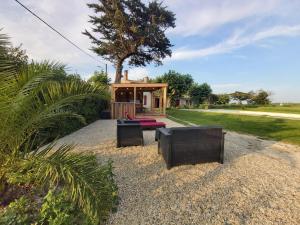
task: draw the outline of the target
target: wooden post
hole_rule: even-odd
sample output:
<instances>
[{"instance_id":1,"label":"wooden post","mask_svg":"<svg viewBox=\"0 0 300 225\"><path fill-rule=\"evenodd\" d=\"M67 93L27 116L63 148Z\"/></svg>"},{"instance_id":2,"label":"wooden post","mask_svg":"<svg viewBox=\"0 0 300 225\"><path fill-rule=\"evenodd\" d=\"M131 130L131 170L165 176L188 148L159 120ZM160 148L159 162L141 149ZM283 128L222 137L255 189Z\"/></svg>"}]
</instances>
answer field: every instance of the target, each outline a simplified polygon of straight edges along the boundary
<instances>
[{"instance_id":1,"label":"wooden post","mask_svg":"<svg viewBox=\"0 0 300 225\"><path fill-rule=\"evenodd\" d=\"M163 90L163 114L166 115L167 100L167 87L164 87Z\"/></svg>"},{"instance_id":2,"label":"wooden post","mask_svg":"<svg viewBox=\"0 0 300 225\"><path fill-rule=\"evenodd\" d=\"M159 108L159 111L161 115L163 112L163 100L164 88L161 88L160 91Z\"/></svg>"},{"instance_id":3,"label":"wooden post","mask_svg":"<svg viewBox=\"0 0 300 225\"><path fill-rule=\"evenodd\" d=\"M134 87L134 112L133 110L134 114L133 116L135 119L136 115L136 87Z\"/></svg>"},{"instance_id":4,"label":"wooden post","mask_svg":"<svg viewBox=\"0 0 300 225\"><path fill-rule=\"evenodd\" d=\"M150 103L150 110L152 114L153 111L153 93L151 90L150 94L151 92Z\"/></svg>"},{"instance_id":5,"label":"wooden post","mask_svg":"<svg viewBox=\"0 0 300 225\"><path fill-rule=\"evenodd\" d=\"M114 87L111 87L111 118L114 119L115 119L115 91Z\"/></svg>"}]
</instances>

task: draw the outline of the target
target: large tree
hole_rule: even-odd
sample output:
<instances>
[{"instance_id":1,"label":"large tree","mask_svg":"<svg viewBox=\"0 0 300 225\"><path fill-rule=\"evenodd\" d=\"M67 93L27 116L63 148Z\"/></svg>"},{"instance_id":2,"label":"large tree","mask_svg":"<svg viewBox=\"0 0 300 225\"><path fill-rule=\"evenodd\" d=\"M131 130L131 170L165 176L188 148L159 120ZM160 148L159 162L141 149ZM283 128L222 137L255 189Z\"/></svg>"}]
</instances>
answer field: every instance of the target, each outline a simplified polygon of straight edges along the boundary
<instances>
[{"instance_id":1,"label":"large tree","mask_svg":"<svg viewBox=\"0 0 300 225\"><path fill-rule=\"evenodd\" d=\"M263 90L260 90L255 93L254 94L251 99L254 104L262 105L266 105L271 103L270 98L269 100L271 93Z\"/></svg>"},{"instance_id":2,"label":"large tree","mask_svg":"<svg viewBox=\"0 0 300 225\"><path fill-rule=\"evenodd\" d=\"M178 100L184 93L185 95L193 83L193 79L191 75L187 74L182 74L172 70L171 70L164 74L163 75L156 78L156 82L161 83L168 83L168 95L170 99L170 102L171 106L176 106L176 100Z\"/></svg>"},{"instance_id":3,"label":"large tree","mask_svg":"<svg viewBox=\"0 0 300 225\"><path fill-rule=\"evenodd\" d=\"M238 101L239 104L242 104L243 101L247 101L251 99L252 95L252 92L247 93L238 91L235 92L231 94L230 95L232 99Z\"/></svg>"},{"instance_id":4,"label":"large tree","mask_svg":"<svg viewBox=\"0 0 300 225\"><path fill-rule=\"evenodd\" d=\"M111 80L103 70L99 71L94 71L94 74L89 78L88 82L93 84L94 85L98 85L106 87L108 87L111 81Z\"/></svg>"},{"instance_id":5,"label":"large tree","mask_svg":"<svg viewBox=\"0 0 300 225\"><path fill-rule=\"evenodd\" d=\"M140 0L98 0L98 3L88 4L89 8L93 9L96 15L90 16L90 23L92 23L92 32L85 30L84 34L88 36L92 41L93 46L92 49L95 53L103 57L107 60L113 63L116 69L115 83L121 82L123 63L128 58L128 64L134 66L144 66L149 63L154 61L158 65L162 64L161 60L167 56L171 56L171 43L164 33L169 27L175 28L175 15L159 2L155 1L151 1L146 5Z\"/></svg>"},{"instance_id":6,"label":"large tree","mask_svg":"<svg viewBox=\"0 0 300 225\"><path fill-rule=\"evenodd\" d=\"M197 105L203 103L206 99L207 101L209 97L212 93L212 90L210 86L206 83L200 84L194 83L189 90L189 94L191 99L193 103Z\"/></svg>"},{"instance_id":7,"label":"large tree","mask_svg":"<svg viewBox=\"0 0 300 225\"><path fill-rule=\"evenodd\" d=\"M229 103L230 101L230 95L228 94L220 94L219 93L218 98L217 104L224 105Z\"/></svg>"}]
</instances>

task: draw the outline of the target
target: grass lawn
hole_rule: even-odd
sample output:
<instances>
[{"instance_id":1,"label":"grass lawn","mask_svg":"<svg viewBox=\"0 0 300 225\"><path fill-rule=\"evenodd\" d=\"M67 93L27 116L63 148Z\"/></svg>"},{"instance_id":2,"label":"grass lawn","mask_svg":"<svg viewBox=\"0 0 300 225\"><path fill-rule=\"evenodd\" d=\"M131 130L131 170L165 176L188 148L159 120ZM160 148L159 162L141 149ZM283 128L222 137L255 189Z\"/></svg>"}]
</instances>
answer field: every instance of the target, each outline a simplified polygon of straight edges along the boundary
<instances>
[{"instance_id":1,"label":"grass lawn","mask_svg":"<svg viewBox=\"0 0 300 225\"><path fill-rule=\"evenodd\" d=\"M283 113L293 113L300 114L300 105L289 105L287 106L261 106L254 108L247 108L247 106L245 110L254 111L274 112Z\"/></svg>"},{"instance_id":2,"label":"grass lawn","mask_svg":"<svg viewBox=\"0 0 300 225\"><path fill-rule=\"evenodd\" d=\"M257 111L270 112L287 113L291 113L300 114L300 104L290 104L286 105L281 105L283 106L277 105L259 106L253 106L251 107L235 105L230 105L222 107L216 107L219 109L233 109L238 110Z\"/></svg>"},{"instance_id":3,"label":"grass lawn","mask_svg":"<svg viewBox=\"0 0 300 225\"><path fill-rule=\"evenodd\" d=\"M293 120L283 119L264 117L253 116L235 115L215 113L210 113L187 111L172 109L168 110L168 115L176 118L180 120L184 120L195 124L202 125L218 125L222 126L226 129L242 133L252 134L266 139L271 139L290 143L300 145L300 120Z\"/></svg>"}]
</instances>

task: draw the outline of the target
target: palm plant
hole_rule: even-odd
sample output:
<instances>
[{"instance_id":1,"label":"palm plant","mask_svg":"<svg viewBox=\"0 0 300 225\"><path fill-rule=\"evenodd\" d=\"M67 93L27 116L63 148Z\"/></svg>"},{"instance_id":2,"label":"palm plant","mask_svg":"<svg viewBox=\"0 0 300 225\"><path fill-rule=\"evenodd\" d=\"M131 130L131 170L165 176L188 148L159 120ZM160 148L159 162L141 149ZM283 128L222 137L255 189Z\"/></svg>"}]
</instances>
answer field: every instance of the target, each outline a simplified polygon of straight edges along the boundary
<instances>
[{"instance_id":1,"label":"palm plant","mask_svg":"<svg viewBox=\"0 0 300 225\"><path fill-rule=\"evenodd\" d=\"M111 164L101 165L97 163L95 156L72 153L73 146L61 146L55 149L53 143L43 148L44 140L39 137L50 128L56 127L59 121L69 118L74 118L85 124L85 118L76 112L73 106L88 98L96 98L100 100L108 100L108 95L105 89L98 86L93 86L81 80L67 79L64 66L60 64L46 61L39 63L33 62L17 70L15 64L5 56L9 38L0 33L0 153L0 183L5 184L9 183L16 184L28 184L38 186L45 189L56 188L68 190L69 196L73 203L83 209L86 214L101 221L107 217L114 204L115 194L115 188L111 171Z\"/></svg>"}]
</instances>

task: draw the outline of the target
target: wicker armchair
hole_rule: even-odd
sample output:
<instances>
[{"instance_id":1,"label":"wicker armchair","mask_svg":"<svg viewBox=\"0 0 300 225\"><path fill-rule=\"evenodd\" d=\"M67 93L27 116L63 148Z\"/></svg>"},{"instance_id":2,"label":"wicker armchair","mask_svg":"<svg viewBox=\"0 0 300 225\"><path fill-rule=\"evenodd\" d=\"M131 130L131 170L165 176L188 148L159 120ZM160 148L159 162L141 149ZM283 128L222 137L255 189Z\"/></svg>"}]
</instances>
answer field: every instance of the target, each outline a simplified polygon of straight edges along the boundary
<instances>
[{"instance_id":1,"label":"wicker armchair","mask_svg":"<svg viewBox=\"0 0 300 225\"><path fill-rule=\"evenodd\" d=\"M195 164L203 162L218 162L223 163L224 153L224 137L225 133L223 132L221 127L211 126L205 127L189 127L167 128L161 128L157 129L156 135L156 139L158 142L158 150L159 154L161 153L167 165L168 170L169 169L174 166L186 164Z\"/></svg>"},{"instance_id":2,"label":"wicker armchair","mask_svg":"<svg viewBox=\"0 0 300 225\"><path fill-rule=\"evenodd\" d=\"M143 132L142 128L139 123L133 123L135 122L130 123L126 123L122 120L117 120L117 147L133 146L138 145L143 145L144 143L143 136Z\"/></svg>"}]
</instances>

